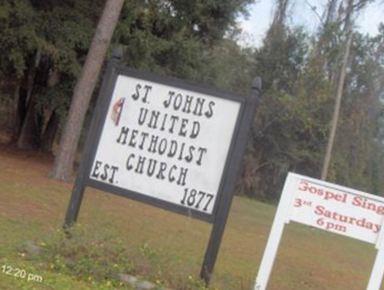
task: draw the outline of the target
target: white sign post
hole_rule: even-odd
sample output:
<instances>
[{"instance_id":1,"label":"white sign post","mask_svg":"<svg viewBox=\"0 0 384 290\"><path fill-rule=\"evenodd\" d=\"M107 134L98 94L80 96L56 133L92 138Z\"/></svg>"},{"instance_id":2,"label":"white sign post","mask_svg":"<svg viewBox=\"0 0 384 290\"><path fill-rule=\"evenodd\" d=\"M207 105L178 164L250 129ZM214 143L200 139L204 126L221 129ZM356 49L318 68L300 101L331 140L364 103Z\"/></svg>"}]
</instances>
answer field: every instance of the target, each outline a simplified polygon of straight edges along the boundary
<instances>
[{"instance_id":1,"label":"white sign post","mask_svg":"<svg viewBox=\"0 0 384 290\"><path fill-rule=\"evenodd\" d=\"M256 280L255 290L262 290L266 289L283 231L284 225L292 221L304 224L357 239L362 241L374 244L378 250L376 258L367 288L367 290L379 290L384 272L384 231L381 231L383 222L384 208L384 198L308 177L295 174L289 173L286 180L277 211Z\"/></svg>"}]
</instances>

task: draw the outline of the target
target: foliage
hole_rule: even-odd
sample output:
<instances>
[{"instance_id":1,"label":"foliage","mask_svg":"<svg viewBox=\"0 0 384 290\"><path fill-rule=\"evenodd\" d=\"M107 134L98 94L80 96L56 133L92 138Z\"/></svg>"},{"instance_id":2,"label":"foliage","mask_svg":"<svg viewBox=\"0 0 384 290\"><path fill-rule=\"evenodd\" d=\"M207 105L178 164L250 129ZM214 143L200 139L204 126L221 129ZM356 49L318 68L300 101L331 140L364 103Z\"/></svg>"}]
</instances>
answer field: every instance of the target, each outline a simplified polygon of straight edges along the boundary
<instances>
[{"instance_id":1,"label":"foliage","mask_svg":"<svg viewBox=\"0 0 384 290\"><path fill-rule=\"evenodd\" d=\"M116 235L106 229L101 232L94 232L80 225L74 227L65 231L59 230L48 238L40 242L40 245L43 249L42 255L33 259L41 259L48 266L49 270L74 276L87 281L106 282L115 287L120 287L123 285L117 279L117 274L122 273L131 273L135 270L132 262L128 258L122 242Z\"/></svg>"},{"instance_id":2,"label":"foliage","mask_svg":"<svg viewBox=\"0 0 384 290\"><path fill-rule=\"evenodd\" d=\"M293 28L285 25L286 11L276 11L275 18L260 48L242 48L235 40L238 34L237 20L239 15L246 14L247 6L252 0L212 0L208 1L196 0L152 0L148 1L126 0L113 40L113 47L123 48L123 62L131 67L211 85L243 94L249 94L252 80L256 75L263 78L263 97L255 119L238 192L265 200L277 200L287 171L295 171L315 177L319 177L328 136L341 60L346 33L344 28L345 9L335 9L331 18L313 35L304 32L304 28ZM0 53L0 88L3 119L15 124L19 123L8 117L19 115L20 125L14 134L21 136L22 123L34 121L38 129L33 133L44 140L51 118L58 118L53 129L56 136L60 134L60 126L65 120L71 99L72 91L86 53L104 1L78 0L54 1L13 0L0 2ZM330 180L378 194L384 191L383 161L384 119L383 113L384 55L384 25L381 25L377 37L368 37L355 32L352 47L335 147L329 173ZM32 118L25 118L30 107L34 109ZM334 1L336 6L344 7L345 1ZM370 1L359 1L359 5ZM6 107L14 111L7 112Z\"/></svg>"},{"instance_id":3,"label":"foliage","mask_svg":"<svg viewBox=\"0 0 384 290\"><path fill-rule=\"evenodd\" d=\"M39 40L35 30L34 29L36 16L29 2L20 0L16 0L14 1L2 1L0 4L0 29L2 32L0 36L1 48L2 52L0 55L0 66L2 74L11 73L20 77L27 66L27 61L29 56L39 45Z\"/></svg>"},{"instance_id":4,"label":"foliage","mask_svg":"<svg viewBox=\"0 0 384 290\"><path fill-rule=\"evenodd\" d=\"M94 1L40 1L13 0L11 1L2 1L0 8L0 22L2 33L0 37L2 45L1 49L3 52L0 57L0 66L2 72L6 71L9 74L13 74L20 77L28 67L30 58L39 50L41 54L41 58L49 58L52 67L62 72L76 77L80 69L80 63L77 57L87 51L92 33L95 19L99 12L99 8L88 9L91 7L96 7Z\"/></svg>"},{"instance_id":5,"label":"foliage","mask_svg":"<svg viewBox=\"0 0 384 290\"><path fill-rule=\"evenodd\" d=\"M378 135L380 128L380 124L379 120L384 109L384 105L379 99L381 93L384 85L384 68L380 63L380 58L382 58L382 52L378 51L384 44L382 34L372 39L357 34L353 43L350 70L347 76L347 82L346 95L343 103L342 114L343 117L339 129L339 135L337 139L336 159L333 166L333 174L336 179L346 184L352 184L357 187L378 194L383 191L383 178L382 174L383 166L381 160L383 160L383 144ZM347 151L349 158L344 158Z\"/></svg>"},{"instance_id":6,"label":"foliage","mask_svg":"<svg viewBox=\"0 0 384 290\"><path fill-rule=\"evenodd\" d=\"M255 71L262 72L264 91L261 104L257 114L252 134L252 143L249 147L248 152L241 190L251 196L255 195L263 199L278 199L280 189L287 172L291 170L304 172L309 175L316 176L321 160L321 150L326 137L326 126L329 119L329 102L330 88L327 81L319 79L318 72L309 64L309 38L299 29L293 30L282 30L269 34L264 42L264 46L255 53L256 65Z\"/></svg>"},{"instance_id":7,"label":"foliage","mask_svg":"<svg viewBox=\"0 0 384 290\"><path fill-rule=\"evenodd\" d=\"M293 171L314 177L320 177L322 162L327 140L335 93L335 73L340 63L340 54L343 37L337 27L329 27L334 33L325 32L319 36L324 43L319 51L317 39L311 40L300 30L287 28L271 30L264 41L264 45L255 53L256 71L262 72L264 84L264 96L253 128L252 143L249 147L239 191L266 200L277 200L281 191L283 182L288 171ZM382 57L382 35L372 38L355 33L343 99L341 117L338 128L336 142L329 176L329 180L377 194L383 191L383 142L378 136L378 132L382 132L382 121L383 103L378 99L383 87L384 68L380 61ZM329 35L331 39L326 40Z\"/></svg>"},{"instance_id":8,"label":"foliage","mask_svg":"<svg viewBox=\"0 0 384 290\"><path fill-rule=\"evenodd\" d=\"M0 26L2 33L0 40L3 44L1 48L0 63L1 87L12 83L14 88L9 90L9 98L13 97L12 90L20 89L19 98L14 100L15 104L12 108L17 108L13 114L17 120L12 121L21 125L15 129L16 140L23 134L28 133L23 131L23 123L30 122L37 123L32 128L38 127L31 134L45 136L46 125L52 116L59 115L61 124L64 120L69 107L72 90L89 46L104 0L91 1L87 0L44 1L12 0L0 2ZM207 52L223 40L225 34L236 29L236 20L240 13L246 13L246 7L252 0L203 1L199 0L191 1L176 0L170 1L142 1L130 0L125 2L120 21L114 36L114 46L123 46L125 53L124 62L130 66L159 73L197 81L210 79L203 71L215 74L210 67ZM34 118L26 118L27 112L33 110ZM209 83L214 84L215 79Z\"/></svg>"},{"instance_id":9,"label":"foliage","mask_svg":"<svg viewBox=\"0 0 384 290\"><path fill-rule=\"evenodd\" d=\"M114 38L115 43L124 47L124 62L130 66L140 69L153 71L157 73L197 81L203 81L207 83L219 85L225 83L220 78L218 68L214 67L219 64L215 54L219 52L221 57L234 58L232 52L236 53L238 57L242 58L239 47L234 42L224 38L225 33L236 29L236 18L241 13L246 13L246 6L253 1L249 0L235 1L231 0L221 1L216 0L206 1L196 0L192 1L175 0L171 1L127 1L123 9L121 20L116 30ZM228 68L229 62L224 62ZM225 53L218 51L222 48ZM223 58L219 61L223 63Z\"/></svg>"}]
</instances>

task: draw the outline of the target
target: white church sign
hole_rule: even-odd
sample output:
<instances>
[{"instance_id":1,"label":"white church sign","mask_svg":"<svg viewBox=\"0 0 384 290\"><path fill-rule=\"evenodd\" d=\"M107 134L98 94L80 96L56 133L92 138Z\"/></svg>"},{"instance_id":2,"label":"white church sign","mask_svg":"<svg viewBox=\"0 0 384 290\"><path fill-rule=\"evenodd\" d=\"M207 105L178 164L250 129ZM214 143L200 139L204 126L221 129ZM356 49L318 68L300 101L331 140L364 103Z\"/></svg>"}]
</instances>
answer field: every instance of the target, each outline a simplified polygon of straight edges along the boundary
<instances>
[{"instance_id":1,"label":"white church sign","mask_svg":"<svg viewBox=\"0 0 384 290\"><path fill-rule=\"evenodd\" d=\"M193 84L173 78L160 76L127 68L112 61L107 68L83 152L79 169L65 218L65 227L71 226L77 219L86 186L153 205L171 211L206 221L213 224L200 275L208 285L211 278L234 193L234 188L261 90L261 80L257 77L252 86L252 93L247 96L237 95L200 85Z\"/></svg>"},{"instance_id":2,"label":"white church sign","mask_svg":"<svg viewBox=\"0 0 384 290\"><path fill-rule=\"evenodd\" d=\"M107 116L105 120L90 174L90 179L125 190L133 194L138 194L209 215L213 212L232 139L240 112L241 102L212 95L126 75L119 75L116 80Z\"/></svg>"}]
</instances>

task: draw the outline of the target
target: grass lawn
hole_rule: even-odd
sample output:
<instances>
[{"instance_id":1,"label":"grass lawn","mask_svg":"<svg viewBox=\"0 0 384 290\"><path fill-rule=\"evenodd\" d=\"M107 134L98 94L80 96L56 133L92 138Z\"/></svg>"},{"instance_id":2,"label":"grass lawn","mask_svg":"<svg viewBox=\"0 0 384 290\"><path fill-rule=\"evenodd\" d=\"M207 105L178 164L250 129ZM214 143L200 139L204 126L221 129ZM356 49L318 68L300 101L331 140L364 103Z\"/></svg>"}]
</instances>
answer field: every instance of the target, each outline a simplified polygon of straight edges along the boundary
<instances>
[{"instance_id":1,"label":"grass lawn","mask_svg":"<svg viewBox=\"0 0 384 290\"><path fill-rule=\"evenodd\" d=\"M77 273L59 267L60 263L49 259L35 258L25 254L23 248L28 241L44 246L46 241L51 241L60 231L72 188L71 184L55 181L47 178L53 161L39 153L17 152L0 146L0 266L6 265L19 268L42 277L43 282L35 282L5 274L0 270L0 289L130 289L117 283L112 279L98 276L97 271L93 275ZM91 189L87 189L78 221L84 228L82 232L87 236L82 243L85 248L92 248L94 239L104 236L103 250L108 249L108 244L114 245L117 240L126 251L126 263L130 265L133 274L173 289L191 289L198 288L198 275L211 228L208 224L127 199ZM375 255L374 246L357 241L296 224L291 224L286 227L270 281L268 289L280 290L291 289L313 289L360 290L366 288ZM237 196L233 203L211 285L212 289L251 289L262 256L276 208L272 206ZM73 256L71 261L78 265L85 261L92 264L92 260L78 260ZM110 267L107 263L99 267ZM84 265L93 269L94 265Z\"/></svg>"}]
</instances>

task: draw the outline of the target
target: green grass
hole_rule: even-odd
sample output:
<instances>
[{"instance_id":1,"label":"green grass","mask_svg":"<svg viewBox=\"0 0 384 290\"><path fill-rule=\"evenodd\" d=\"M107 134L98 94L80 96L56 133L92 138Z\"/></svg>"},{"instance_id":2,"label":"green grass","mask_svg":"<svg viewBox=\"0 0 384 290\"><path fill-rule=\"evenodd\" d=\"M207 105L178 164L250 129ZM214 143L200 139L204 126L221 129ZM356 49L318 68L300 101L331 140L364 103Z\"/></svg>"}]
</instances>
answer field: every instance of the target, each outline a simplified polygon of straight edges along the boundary
<instances>
[{"instance_id":1,"label":"green grass","mask_svg":"<svg viewBox=\"0 0 384 290\"><path fill-rule=\"evenodd\" d=\"M198 289L201 284L198 277L211 226L205 223L127 199L90 189L86 191L79 218L80 230L74 233L72 240L68 241L60 232L72 185L47 178L51 165L51 160L34 153L16 152L1 148L0 157L0 266L5 264L20 268L43 277L43 283L31 282L0 273L0 289L126 289L113 276L113 272L124 271L174 289ZM289 224L284 233L268 288L278 290L291 289L365 289L375 255L374 247L357 241L296 224ZM215 289L251 289L255 278L276 208L266 204L240 197L236 197L232 206L219 254L211 287ZM42 255L33 258L23 252L26 241L32 241L45 249Z\"/></svg>"}]
</instances>

